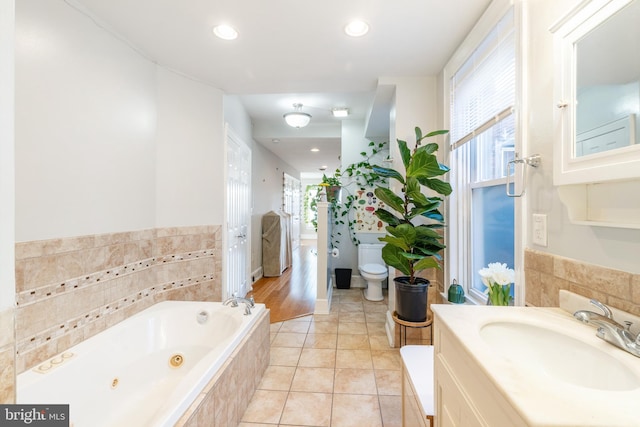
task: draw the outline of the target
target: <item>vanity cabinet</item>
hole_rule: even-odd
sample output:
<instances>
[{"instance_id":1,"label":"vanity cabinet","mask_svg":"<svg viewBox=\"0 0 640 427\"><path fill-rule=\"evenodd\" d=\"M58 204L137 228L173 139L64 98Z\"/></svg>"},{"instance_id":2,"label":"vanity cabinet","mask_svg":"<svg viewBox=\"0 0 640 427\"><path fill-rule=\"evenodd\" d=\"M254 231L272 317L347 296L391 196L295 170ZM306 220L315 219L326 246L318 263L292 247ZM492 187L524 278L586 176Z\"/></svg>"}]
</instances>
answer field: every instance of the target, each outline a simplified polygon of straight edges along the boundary
<instances>
[{"instance_id":1,"label":"vanity cabinet","mask_svg":"<svg viewBox=\"0 0 640 427\"><path fill-rule=\"evenodd\" d=\"M435 412L435 426L440 427L485 427L506 426L515 427L528 425L509 403L471 355L467 351L448 327L438 320L436 315L434 323Z\"/></svg>"}]
</instances>

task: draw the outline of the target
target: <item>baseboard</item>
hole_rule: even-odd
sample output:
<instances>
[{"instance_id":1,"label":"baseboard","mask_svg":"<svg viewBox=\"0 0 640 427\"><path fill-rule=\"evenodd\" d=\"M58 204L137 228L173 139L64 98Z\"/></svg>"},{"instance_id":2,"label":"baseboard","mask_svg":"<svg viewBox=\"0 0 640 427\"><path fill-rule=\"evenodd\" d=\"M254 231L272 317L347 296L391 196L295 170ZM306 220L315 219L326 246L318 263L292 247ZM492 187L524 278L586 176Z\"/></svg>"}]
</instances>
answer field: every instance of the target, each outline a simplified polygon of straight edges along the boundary
<instances>
[{"instance_id":1,"label":"baseboard","mask_svg":"<svg viewBox=\"0 0 640 427\"><path fill-rule=\"evenodd\" d=\"M261 265L260 267L259 267L251 273L252 285L263 277L263 269Z\"/></svg>"}]
</instances>

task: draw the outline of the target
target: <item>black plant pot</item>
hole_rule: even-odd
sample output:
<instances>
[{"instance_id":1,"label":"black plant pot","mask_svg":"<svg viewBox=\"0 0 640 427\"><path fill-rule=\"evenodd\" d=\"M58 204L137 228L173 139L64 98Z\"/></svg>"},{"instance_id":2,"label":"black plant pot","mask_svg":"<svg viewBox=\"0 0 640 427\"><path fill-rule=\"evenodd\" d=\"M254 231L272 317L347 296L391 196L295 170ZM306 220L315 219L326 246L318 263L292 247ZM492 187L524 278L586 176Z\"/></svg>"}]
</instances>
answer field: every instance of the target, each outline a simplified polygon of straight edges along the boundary
<instances>
[{"instance_id":1,"label":"black plant pot","mask_svg":"<svg viewBox=\"0 0 640 427\"><path fill-rule=\"evenodd\" d=\"M415 278L414 284L409 284L409 276L401 276L394 278L396 297L396 312L399 319L410 322L424 322L427 318L427 293L430 281L423 278Z\"/></svg>"}]
</instances>

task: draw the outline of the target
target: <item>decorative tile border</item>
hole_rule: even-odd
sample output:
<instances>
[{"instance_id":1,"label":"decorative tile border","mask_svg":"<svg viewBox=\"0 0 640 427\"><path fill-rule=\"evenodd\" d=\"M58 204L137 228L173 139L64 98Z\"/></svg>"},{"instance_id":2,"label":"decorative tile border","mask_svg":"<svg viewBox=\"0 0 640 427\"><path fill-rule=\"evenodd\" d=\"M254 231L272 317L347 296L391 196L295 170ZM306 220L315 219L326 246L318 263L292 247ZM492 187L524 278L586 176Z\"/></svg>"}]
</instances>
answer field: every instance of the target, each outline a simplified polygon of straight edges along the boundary
<instances>
[{"instance_id":1,"label":"decorative tile border","mask_svg":"<svg viewBox=\"0 0 640 427\"><path fill-rule=\"evenodd\" d=\"M90 286L119 277L148 269L166 263L197 259L214 256L214 249L210 250L194 251L188 253L171 255L155 258L151 258L131 263L118 267L93 273L85 276L73 278L60 283L47 285L17 293L16 297L18 307L22 307L36 302L40 302L48 298L53 298L61 293Z\"/></svg>"}]
</instances>

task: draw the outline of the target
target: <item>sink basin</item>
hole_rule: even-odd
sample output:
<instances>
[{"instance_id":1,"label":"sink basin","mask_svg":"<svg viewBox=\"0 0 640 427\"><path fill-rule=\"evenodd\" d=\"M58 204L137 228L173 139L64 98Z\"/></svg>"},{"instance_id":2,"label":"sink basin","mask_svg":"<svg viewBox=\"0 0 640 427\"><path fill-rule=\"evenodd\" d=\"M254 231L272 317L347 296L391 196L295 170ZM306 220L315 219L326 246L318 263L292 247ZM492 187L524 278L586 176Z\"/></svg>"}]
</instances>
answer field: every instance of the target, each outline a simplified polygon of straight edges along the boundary
<instances>
[{"instance_id":1,"label":"sink basin","mask_svg":"<svg viewBox=\"0 0 640 427\"><path fill-rule=\"evenodd\" d=\"M480 331L481 338L499 354L515 365L521 365L523 370L535 370L552 378L580 387L602 390L615 391L631 390L640 387L640 379L623 363L608 353L596 347L565 334L537 325L512 321L498 321L485 324ZM618 351L613 346L611 351Z\"/></svg>"}]
</instances>

